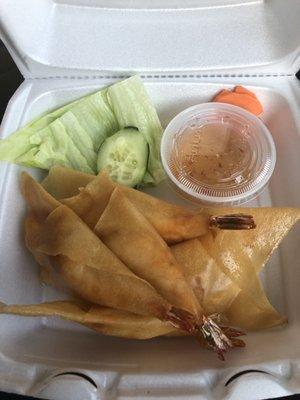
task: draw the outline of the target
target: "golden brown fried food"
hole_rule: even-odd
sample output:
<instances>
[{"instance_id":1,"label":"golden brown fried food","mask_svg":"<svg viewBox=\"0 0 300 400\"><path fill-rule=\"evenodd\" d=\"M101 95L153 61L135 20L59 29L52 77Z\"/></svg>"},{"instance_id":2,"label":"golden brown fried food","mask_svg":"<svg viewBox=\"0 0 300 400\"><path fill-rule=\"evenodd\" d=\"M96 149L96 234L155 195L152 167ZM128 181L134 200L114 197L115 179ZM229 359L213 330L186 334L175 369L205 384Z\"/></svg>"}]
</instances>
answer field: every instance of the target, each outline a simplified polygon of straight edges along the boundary
<instances>
[{"instance_id":1,"label":"golden brown fried food","mask_svg":"<svg viewBox=\"0 0 300 400\"><path fill-rule=\"evenodd\" d=\"M171 250L176 259L181 267L187 281L193 290L196 297L205 311L206 315L217 314L223 314L230 306L241 290L222 270L214 259L206 250L202 244L198 239L192 239L172 246Z\"/></svg>"},{"instance_id":2,"label":"golden brown fried food","mask_svg":"<svg viewBox=\"0 0 300 400\"><path fill-rule=\"evenodd\" d=\"M193 334L200 333L204 337L209 345L218 353L219 357L223 359L223 353L230 347L235 346L235 341L229 340L213 320L205 316L203 309L185 278L181 268L164 241L150 223L119 188L115 188L111 196L108 204L95 227L95 232L112 251L137 275L146 280L165 298L177 308L184 310L190 314L195 323Z\"/></svg>"},{"instance_id":3,"label":"golden brown fried food","mask_svg":"<svg viewBox=\"0 0 300 400\"><path fill-rule=\"evenodd\" d=\"M30 212L26 220L26 243L40 264L48 268L54 268L68 285L76 294L89 301L94 303L143 315L156 317L164 321L170 321L174 326L192 333L197 329L195 316L185 310L185 305L175 306L180 303L177 299L175 305L163 297L145 280L140 278L130 271L101 241L74 212L54 199L36 182L27 174L22 175L22 190L29 207ZM168 252L168 248L153 228L151 227ZM178 285L189 289L186 283L178 281ZM208 329L211 324L208 320Z\"/></svg>"},{"instance_id":4,"label":"golden brown fried food","mask_svg":"<svg viewBox=\"0 0 300 400\"><path fill-rule=\"evenodd\" d=\"M111 180L106 172L102 172L83 188L80 191L78 195L65 199L63 199L60 201L71 209L93 230L99 219L102 214L108 203L112 193L116 186L116 184Z\"/></svg>"},{"instance_id":5,"label":"golden brown fried food","mask_svg":"<svg viewBox=\"0 0 300 400\"><path fill-rule=\"evenodd\" d=\"M107 173L103 170L96 178L92 175L85 174L62 167L55 167L50 170L48 177L44 180L43 185L52 193L58 195L62 202L69 207L87 223L93 229L107 204L114 188L118 187L125 193L127 197L140 212L145 216L166 242L170 244L197 237L206 233L211 225L224 229L253 229L255 226L252 216L244 215L242 219L240 215L227 216L224 221L220 218L215 217L212 219L205 209L194 211L189 210L177 205L163 201L140 191L117 184L111 180ZM55 187L64 185L64 180L68 180L68 190L64 190L64 194L72 196L64 199L61 198L62 190ZM230 220L228 224L228 217Z\"/></svg>"},{"instance_id":6,"label":"golden brown fried food","mask_svg":"<svg viewBox=\"0 0 300 400\"><path fill-rule=\"evenodd\" d=\"M122 311L109 308L92 307L87 314L87 318L98 319L98 322L90 324L86 323L84 325L96 331L106 335L114 336L131 339L148 339L169 334L173 332L181 332L170 323L153 317L142 316Z\"/></svg>"},{"instance_id":7,"label":"golden brown fried food","mask_svg":"<svg viewBox=\"0 0 300 400\"><path fill-rule=\"evenodd\" d=\"M209 209L209 213L213 211L219 215L236 212L239 213L245 213L246 211L254 217L257 226L255 230L235 232L215 232L225 241L224 246L231 250L231 253L236 255L238 263L240 259L243 263L247 260L255 269L258 273L264 266L269 258L292 227L300 218L300 208L276 207L261 207L259 208L251 208Z\"/></svg>"},{"instance_id":8,"label":"golden brown fried food","mask_svg":"<svg viewBox=\"0 0 300 400\"><path fill-rule=\"evenodd\" d=\"M283 323L287 320L279 314L272 306L269 302L266 296L256 272L255 266L247 258L246 254L240 252L236 232L218 230L215 234L209 233L199 239L207 251L222 269L222 271L242 290L233 302L225 314L230 324L237 324L240 328L249 330L266 328L278 325Z\"/></svg>"},{"instance_id":9,"label":"golden brown fried food","mask_svg":"<svg viewBox=\"0 0 300 400\"><path fill-rule=\"evenodd\" d=\"M51 169L49 174L43 184L50 192L55 194L59 191L55 187L63 185L64 180L68 179L73 185L69 184L68 192L64 193L74 196L60 200L66 205L72 209L78 215L92 228L95 226L103 211L108 203L110 197L115 187L119 187L133 204L145 217L154 227L166 242L173 243L196 237L205 233L209 227L209 217L204 213L195 212L173 204L160 200L145 193L119 185L113 182L105 171L101 172L97 177L90 176L91 180L84 174L61 167L56 167ZM79 187L83 187L79 192Z\"/></svg>"},{"instance_id":10,"label":"golden brown fried food","mask_svg":"<svg viewBox=\"0 0 300 400\"><path fill-rule=\"evenodd\" d=\"M176 245L171 247L173 253L183 268L186 277L207 314L219 314L219 320L231 326L237 326L246 330L259 330L268 328L286 323L286 318L280 315L272 306L269 302L262 287L260 282L257 278L255 269L249 270L243 269L241 264L240 273L246 281L253 279L252 288L253 293L246 288L242 289L227 275L222 270L218 263L222 257L217 247L215 249L214 256L208 254L200 239L193 239ZM226 254L227 259L231 259L231 247L228 247ZM226 235L232 235L229 231ZM235 254L233 251L233 258Z\"/></svg>"},{"instance_id":11,"label":"golden brown fried food","mask_svg":"<svg viewBox=\"0 0 300 400\"><path fill-rule=\"evenodd\" d=\"M98 299L99 266L96 261L100 254L96 251L94 259L83 250L83 246L95 248L95 237L80 218L102 235L113 250L132 269L134 278L146 282L159 297L165 297L164 303L188 311L188 314L179 314L166 317L170 308L159 323L157 329L165 327L167 317L178 327L178 320L186 320L189 330L194 323L189 319L191 314L199 318L202 314L217 313L227 318L228 323L248 329L262 329L283 323L287 320L278 314L267 299L257 274L288 231L299 218L300 210L287 208L243 209L204 209L196 213L161 201L138 191L115 185L104 172L97 177L79 176L75 172L74 180L63 194L76 194L81 183L88 184L76 195L63 201L81 217L74 217L74 213L36 186L29 189L30 195L23 186L25 197L29 195L31 211L28 218L32 234L28 244L34 243L32 250L40 263L50 269L55 268L75 292L94 302ZM216 229L208 229L218 220L209 216L246 213L256 219L257 229L247 231L223 231ZM170 243L200 232L199 225L202 229L201 238L184 242L173 246L173 256L163 242L161 236ZM146 305L144 317L150 320L161 318L162 311L155 312ZM54 172L45 184L52 191L51 183L69 175ZM231 216L221 219L222 224L232 228ZM54 242L59 238L68 237L69 245ZM110 278L104 278L106 269L99 268L107 288ZM207 326L217 332L219 328L210 319ZM107 305L119 308L120 299ZM247 220L245 225L244 217L239 217L243 228L249 225ZM224 332L229 332L231 339L236 333L225 328ZM68 247L78 246L72 255ZM82 282L87 282L86 294L82 288ZM173 328L167 334L181 333ZM137 309L129 308L131 312L142 313ZM103 296L108 297L112 294L104 291ZM199 226L193 225L190 221L198 221ZM45 236L50 226L50 238ZM73 231L78 229L78 238ZM184 279L179 264L183 267ZM121 284L116 280L116 289ZM39 226L45 224L45 231ZM87 239L78 240L84 235ZM135 316L137 325L139 316ZM60 197L63 192L55 194ZM99 325L98 330L105 329ZM135 297L134 304L139 301ZM121 327L119 335L123 335ZM40 243L42 237L45 242ZM200 224L199 214L202 219ZM176 259L174 267L174 255Z\"/></svg>"},{"instance_id":12,"label":"golden brown fried food","mask_svg":"<svg viewBox=\"0 0 300 400\"><path fill-rule=\"evenodd\" d=\"M131 339L147 339L168 334L176 330L170 323L161 321L156 318L138 315L115 309L87 304L76 301L55 301L38 304L22 305L6 305L0 302L0 314L11 314L32 317L40 317L45 316L62 318L71 321L79 323L96 331L106 335L114 336Z\"/></svg>"},{"instance_id":13,"label":"golden brown fried food","mask_svg":"<svg viewBox=\"0 0 300 400\"><path fill-rule=\"evenodd\" d=\"M132 203L127 198L119 188L115 188L107 206L95 227L95 232L100 239L127 265L130 270L143 279L147 280L158 292L172 304L187 311L196 316L202 313L202 308L196 298L192 290L186 281L182 270L166 244L148 221Z\"/></svg>"},{"instance_id":14,"label":"golden brown fried food","mask_svg":"<svg viewBox=\"0 0 300 400\"><path fill-rule=\"evenodd\" d=\"M233 302L225 314L225 318L228 320L227 324L240 327L242 329L248 331L253 331L266 329L285 324L287 322L287 318L283 316L272 306L267 298L263 288L260 282L258 282L256 290L256 297L250 296L247 291L242 290L235 300Z\"/></svg>"},{"instance_id":15,"label":"golden brown fried food","mask_svg":"<svg viewBox=\"0 0 300 400\"><path fill-rule=\"evenodd\" d=\"M95 176L80 171L74 170L57 165L52 167L49 171L47 177L43 180L42 185L45 190L53 197L58 200L74 196L78 194L80 189L84 187L95 178Z\"/></svg>"},{"instance_id":16,"label":"golden brown fried food","mask_svg":"<svg viewBox=\"0 0 300 400\"><path fill-rule=\"evenodd\" d=\"M22 176L22 190L30 210L25 226L26 244L41 264L55 268L63 279L72 290L86 300L102 305L134 312L138 314L154 316L164 319L172 307L172 306L159 295L149 283L133 274L101 241L81 220L75 213L55 200L36 182L25 172Z\"/></svg>"}]
</instances>

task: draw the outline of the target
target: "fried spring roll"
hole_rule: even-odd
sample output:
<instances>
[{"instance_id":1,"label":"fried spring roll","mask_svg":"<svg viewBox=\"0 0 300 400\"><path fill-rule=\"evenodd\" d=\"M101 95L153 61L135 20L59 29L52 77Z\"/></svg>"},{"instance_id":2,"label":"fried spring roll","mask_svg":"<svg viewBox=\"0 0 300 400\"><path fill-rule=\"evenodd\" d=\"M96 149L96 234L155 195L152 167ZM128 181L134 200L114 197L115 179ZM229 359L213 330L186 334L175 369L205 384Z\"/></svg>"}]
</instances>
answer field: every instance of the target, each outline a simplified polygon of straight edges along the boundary
<instances>
[{"instance_id":1,"label":"fried spring roll","mask_svg":"<svg viewBox=\"0 0 300 400\"><path fill-rule=\"evenodd\" d=\"M171 250L182 269L187 281L192 288L195 295L205 311L206 315L217 314L221 315L226 312L241 290L222 270L213 257L210 256L202 244L198 239L192 239L172 246Z\"/></svg>"},{"instance_id":2,"label":"fried spring roll","mask_svg":"<svg viewBox=\"0 0 300 400\"><path fill-rule=\"evenodd\" d=\"M146 280L165 298L176 307L181 308L196 316L201 315L203 311L192 290L186 281L181 268L166 244L153 227L134 205L127 198L121 189L115 188L105 209L95 227L95 233L128 267L132 271L141 278Z\"/></svg>"},{"instance_id":3,"label":"fried spring roll","mask_svg":"<svg viewBox=\"0 0 300 400\"><path fill-rule=\"evenodd\" d=\"M138 315L124 311L98 306L85 304L77 301L55 301L38 304L22 305L6 305L0 302L0 314L10 314L31 317L59 317L70 321L79 323L85 326L105 335L113 336L130 339L136 339L143 340L165 335L176 331L174 327L168 322L164 322L156 318Z\"/></svg>"},{"instance_id":4,"label":"fried spring roll","mask_svg":"<svg viewBox=\"0 0 300 400\"><path fill-rule=\"evenodd\" d=\"M24 173L22 177L22 190L30 211L25 224L26 244L42 265L53 266L71 289L84 299L95 303L144 315L155 316L162 319L166 317L172 306L157 293L149 283L133 274L100 240L80 219L75 213L55 200L36 182L29 175Z\"/></svg>"},{"instance_id":5,"label":"fried spring roll","mask_svg":"<svg viewBox=\"0 0 300 400\"><path fill-rule=\"evenodd\" d=\"M130 202L121 189L115 187L108 204L95 227L95 232L112 251L138 276L146 280L165 298L177 308L185 310L192 316L195 322L195 335L197 331L217 353L222 360L223 354L230 347L235 346L235 342L229 339L213 320L205 316L203 309L185 278L182 269L161 237L138 209Z\"/></svg>"},{"instance_id":6,"label":"fried spring roll","mask_svg":"<svg viewBox=\"0 0 300 400\"><path fill-rule=\"evenodd\" d=\"M84 187L95 178L95 176L79 171L63 167L57 165L52 167L49 171L47 177L43 180L42 185L45 190L53 197L58 200L75 196L79 193L80 188Z\"/></svg>"},{"instance_id":7,"label":"fried spring roll","mask_svg":"<svg viewBox=\"0 0 300 400\"><path fill-rule=\"evenodd\" d=\"M222 221L215 219L211 221L210 216L204 209L196 211L189 210L177 205L163 201L140 191L122 186L117 184L111 180L105 171L102 172L96 177L61 167L53 167L48 176L43 183L44 187L52 193L60 198L61 202L69 207L89 225L93 229L105 208L114 189L116 187L123 191L126 196L153 226L164 240L170 244L197 237L205 234L208 230L212 221L214 226L222 226ZM236 218L237 224L237 228L242 227L242 228L253 227L246 223L240 225L240 218ZM63 186L66 179L68 182L67 189L57 189ZM62 194L72 196L67 198L63 198ZM234 220L229 226L234 226Z\"/></svg>"},{"instance_id":8,"label":"fried spring roll","mask_svg":"<svg viewBox=\"0 0 300 400\"><path fill-rule=\"evenodd\" d=\"M237 213L245 213L246 209L254 218L257 226L255 230L233 231L214 231L217 239L221 238L224 248L228 248L233 257L238 261L243 260L243 263L247 262L253 266L257 273L260 272L272 254L289 231L300 218L300 208L276 207L261 207L257 208L227 208L209 209L208 212L213 212L219 215L236 212Z\"/></svg>"},{"instance_id":9,"label":"fried spring roll","mask_svg":"<svg viewBox=\"0 0 300 400\"><path fill-rule=\"evenodd\" d=\"M268 328L286 322L286 318L282 317L273 307L269 302L266 296L256 272L255 267L247 258L246 254L240 253L237 238L232 236L232 232L218 231L215 235L211 233L204 236L199 239L207 251L214 259L222 269L222 270L241 290L238 296L233 301L226 314L230 324L237 324L240 328L248 330Z\"/></svg>"}]
</instances>

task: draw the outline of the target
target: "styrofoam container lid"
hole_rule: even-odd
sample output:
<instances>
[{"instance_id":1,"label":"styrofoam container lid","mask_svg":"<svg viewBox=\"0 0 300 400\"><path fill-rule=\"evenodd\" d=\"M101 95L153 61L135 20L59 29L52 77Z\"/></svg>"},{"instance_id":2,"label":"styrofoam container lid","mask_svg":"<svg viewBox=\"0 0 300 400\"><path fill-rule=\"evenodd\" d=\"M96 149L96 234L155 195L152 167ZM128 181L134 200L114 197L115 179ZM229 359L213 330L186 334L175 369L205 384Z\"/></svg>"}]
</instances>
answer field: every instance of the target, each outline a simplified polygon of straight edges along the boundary
<instances>
[{"instance_id":1,"label":"styrofoam container lid","mask_svg":"<svg viewBox=\"0 0 300 400\"><path fill-rule=\"evenodd\" d=\"M20 1L0 0L0 16L1 36L13 55L23 75L29 77L86 76L107 75L112 72L116 75L138 72L166 78L182 74L192 75L217 73L275 73L294 74L299 68L300 23L299 25L300 2L292 0L253 1L245 0L184 0L139 1L99 0L34 0Z\"/></svg>"}]
</instances>

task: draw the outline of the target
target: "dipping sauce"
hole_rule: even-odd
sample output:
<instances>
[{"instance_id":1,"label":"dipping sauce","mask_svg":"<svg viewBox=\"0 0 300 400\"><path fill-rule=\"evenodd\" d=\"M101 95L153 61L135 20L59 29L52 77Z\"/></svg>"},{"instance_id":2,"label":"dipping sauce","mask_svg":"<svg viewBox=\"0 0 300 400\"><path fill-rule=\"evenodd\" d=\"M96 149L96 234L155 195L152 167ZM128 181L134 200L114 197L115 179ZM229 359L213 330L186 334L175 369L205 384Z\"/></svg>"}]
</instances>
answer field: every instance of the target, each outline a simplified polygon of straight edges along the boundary
<instances>
[{"instance_id":1,"label":"dipping sauce","mask_svg":"<svg viewBox=\"0 0 300 400\"><path fill-rule=\"evenodd\" d=\"M275 146L271 135L266 127L260 119L242 108L228 104L214 103L206 103L191 107L176 116L168 125L163 135L161 149L162 161L167 174L172 182L179 191L187 197L202 203L229 205L239 204L253 198L264 188L271 176L275 166L276 154Z\"/></svg>"},{"instance_id":2,"label":"dipping sauce","mask_svg":"<svg viewBox=\"0 0 300 400\"><path fill-rule=\"evenodd\" d=\"M240 183L248 179L251 172L249 168L249 161L251 157L251 149L248 142L240 132L224 124L215 124L213 123L194 128L188 127L179 135L174 137L174 148L171 163L175 165L174 174L178 180L183 175L187 175L192 179L209 185L213 185L222 182Z\"/></svg>"}]
</instances>

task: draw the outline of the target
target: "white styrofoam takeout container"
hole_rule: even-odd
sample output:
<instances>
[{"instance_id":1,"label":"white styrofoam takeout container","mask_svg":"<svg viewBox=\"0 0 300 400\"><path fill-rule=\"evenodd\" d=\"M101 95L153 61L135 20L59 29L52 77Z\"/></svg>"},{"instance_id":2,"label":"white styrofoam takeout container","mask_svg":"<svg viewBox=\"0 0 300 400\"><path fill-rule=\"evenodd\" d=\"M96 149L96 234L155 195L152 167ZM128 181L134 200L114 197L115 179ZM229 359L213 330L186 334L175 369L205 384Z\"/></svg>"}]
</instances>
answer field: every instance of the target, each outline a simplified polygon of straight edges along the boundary
<instances>
[{"instance_id":1,"label":"white styrofoam takeout container","mask_svg":"<svg viewBox=\"0 0 300 400\"><path fill-rule=\"evenodd\" d=\"M296 0L159 0L32 0L22 1L0 0L0 34L25 78L8 105L1 127L1 136L5 137L36 116L85 94L94 91L136 72L140 72L164 126L179 111L194 104L209 101L220 89L240 84L247 86L257 94L265 109L263 119L273 136L277 149L278 161L268 189L251 204L258 206L300 206L300 86L294 74L300 68L300 2ZM132 341L102 336L70 322L47 318L24 318L13 316L0 316L0 389L54 399L172 399L261 399L300 392L300 270L299 266L300 252L299 240L300 226L296 226L267 265L262 277L269 298L274 306L288 316L289 324L285 327L247 335L247 348L230 352L225 363L218 360L212 353L199 348L194 340L174 338ZM0 163L0 300L9 303L32 303L62 298L61 293L39 284L37 265L24 246L22 226L25 206L19 191L19 166ZM150 190L152 194L175 201L181 201L166 185ZM42 178L42 171L31 169L31 173L37 178Z\"/></svg>"}]
</instances>

